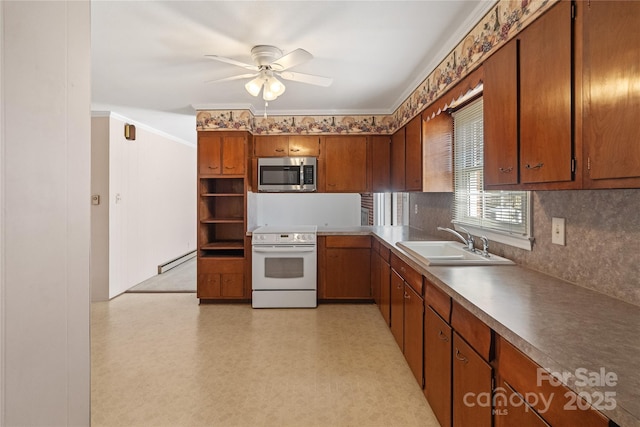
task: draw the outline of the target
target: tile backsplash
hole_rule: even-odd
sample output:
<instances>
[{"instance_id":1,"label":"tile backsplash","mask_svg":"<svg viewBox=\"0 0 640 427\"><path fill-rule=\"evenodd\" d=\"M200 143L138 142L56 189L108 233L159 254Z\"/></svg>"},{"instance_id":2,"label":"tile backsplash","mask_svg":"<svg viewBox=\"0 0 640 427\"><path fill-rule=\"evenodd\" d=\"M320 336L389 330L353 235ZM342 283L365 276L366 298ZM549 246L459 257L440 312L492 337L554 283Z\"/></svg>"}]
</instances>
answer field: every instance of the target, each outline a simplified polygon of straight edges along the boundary
<instances>
[{"instance_id":1,"label":"tile backsplash","mask_svg":"<svg viewBox=\"0 0 640 427\"><path fill-rule=\"evenodd\" d=\"M537 191L532 193L533 213L533 235L535 239L533 250L528 251L492 242L491 247L492 252L513 260L518 264L640 306L640 190L636 189L617 190ZM451 226L451 207L454 196L450 193L410 193L410 225L445 239L451 238L435 230L437 226ZM551 244L551 217L566 218L566 246ZM414 207L417 203L419 214L414 214Z\"/></svg>"}]
</instances>

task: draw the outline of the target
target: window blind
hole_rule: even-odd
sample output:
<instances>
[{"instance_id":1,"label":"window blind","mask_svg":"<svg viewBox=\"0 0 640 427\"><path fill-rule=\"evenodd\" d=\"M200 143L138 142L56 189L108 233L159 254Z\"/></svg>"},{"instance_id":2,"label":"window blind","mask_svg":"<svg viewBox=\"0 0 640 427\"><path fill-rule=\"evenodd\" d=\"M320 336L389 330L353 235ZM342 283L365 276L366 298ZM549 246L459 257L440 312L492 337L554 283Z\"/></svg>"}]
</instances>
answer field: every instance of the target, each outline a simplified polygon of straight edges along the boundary
<instances>
[{"instance_id":1,"label":"window blind","mask_svg":"<svg viewBox=\"0 0 640 427\"><path fill-rule=\"evenodd\" d=\"M453 218L454 223L525 237L529 237L530 232L529 221L529 192L521 191L484 191L483 174L483 102L480 98L454 113L454 195Z\"/></svg>"}]
</instances>

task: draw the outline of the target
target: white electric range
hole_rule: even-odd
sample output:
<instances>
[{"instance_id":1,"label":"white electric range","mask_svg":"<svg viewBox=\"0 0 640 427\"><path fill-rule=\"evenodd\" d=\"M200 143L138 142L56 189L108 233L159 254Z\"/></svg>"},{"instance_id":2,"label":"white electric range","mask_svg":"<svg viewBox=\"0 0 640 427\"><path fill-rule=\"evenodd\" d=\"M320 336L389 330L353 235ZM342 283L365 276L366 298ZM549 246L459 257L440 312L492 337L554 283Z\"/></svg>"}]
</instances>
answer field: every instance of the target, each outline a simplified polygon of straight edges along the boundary
<instances>
[{"instance_id":1,"label":"white electric range","mask_svg":"<svg viewBox=\"0 0 640 427\"><path fill-rule=\"evenodd\" d=\"M296 226L262 226L252 232L252 308L282 308L307 307L312 308L317 306L317 225L300 225Z\"/></svg>"}]
</instances>

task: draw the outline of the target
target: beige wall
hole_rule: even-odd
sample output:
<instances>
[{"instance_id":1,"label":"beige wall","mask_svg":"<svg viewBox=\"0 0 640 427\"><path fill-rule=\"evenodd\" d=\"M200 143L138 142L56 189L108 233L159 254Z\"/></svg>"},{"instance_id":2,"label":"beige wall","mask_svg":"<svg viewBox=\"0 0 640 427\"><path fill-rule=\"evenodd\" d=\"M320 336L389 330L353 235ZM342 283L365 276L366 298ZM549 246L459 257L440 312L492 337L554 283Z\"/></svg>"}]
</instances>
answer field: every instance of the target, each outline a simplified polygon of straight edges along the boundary
<instances>
[{"instance_id":1,"label":"beige wall","mask_svg":"<svg viewBox=\"0 0 640 427\"><path fill-rule=\"evenodd\" d=\"M532 252L491 242L491 252L511 259L522 265L640 306L640 189L635 189L619 190L539 191L532 193L533 213L533 232L535 241ZM436 233L436 226L450 226L453 196L449 193L415 193L410 196L410 225L431 232L443 238L449 238ZM551 217L566 217L566 246L559 246L551 243ZM419 205L419 215L414 215L413 204Z\"/></svg>"},{"instance_id":2,"label":"beige wall","mask_svg":"<svg viewBox=\"0 0 640 427\"><path fill-rule=\"evenodd\" d=\"M90 425L89 260L90 226L90 3L86 1L58 2L35 2L1 1L2 20L0 36L2 125L0 134L1 164L0 210L2 214L0 245L2 263L0 277L0 336L2 344L0 366L0 426Z\"/></svg>"},{"instance_id":3,"label":"beige wall","mask_svg":"<svg viewBox=\"0 0 640 427\"><path fill-rule=\"evenodd\" d=\"M92 194L100 194L101 204L92 208L92 300L97 301L114 297L146 279L157 274L158 265L196 249L196 146L185 143L141 125L137 124L135 142L124 139L124 126L128 119L114 114L97 114L93 116L92 153Z\"/></svg>"}]
</instances>

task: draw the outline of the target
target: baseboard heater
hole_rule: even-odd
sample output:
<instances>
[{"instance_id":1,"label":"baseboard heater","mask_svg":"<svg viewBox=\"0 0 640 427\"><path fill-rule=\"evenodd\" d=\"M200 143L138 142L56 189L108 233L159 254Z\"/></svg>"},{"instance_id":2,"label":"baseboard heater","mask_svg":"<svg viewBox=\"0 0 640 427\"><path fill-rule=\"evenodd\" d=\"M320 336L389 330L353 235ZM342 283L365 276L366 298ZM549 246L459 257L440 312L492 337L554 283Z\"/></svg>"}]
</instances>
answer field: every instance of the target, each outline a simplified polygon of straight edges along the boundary
<instances>
[{"instance_id":1,"label":"baseboard heater","mask_svg":"<svg viewBox=\"0 0 640 427\"><path fill-rule=\"evenodd\" d=\"M196 256L197 251L194 250L158 266L158 274L161 274L183 263Z\"/></svg>"}]
</instances>

